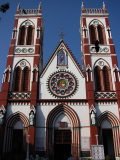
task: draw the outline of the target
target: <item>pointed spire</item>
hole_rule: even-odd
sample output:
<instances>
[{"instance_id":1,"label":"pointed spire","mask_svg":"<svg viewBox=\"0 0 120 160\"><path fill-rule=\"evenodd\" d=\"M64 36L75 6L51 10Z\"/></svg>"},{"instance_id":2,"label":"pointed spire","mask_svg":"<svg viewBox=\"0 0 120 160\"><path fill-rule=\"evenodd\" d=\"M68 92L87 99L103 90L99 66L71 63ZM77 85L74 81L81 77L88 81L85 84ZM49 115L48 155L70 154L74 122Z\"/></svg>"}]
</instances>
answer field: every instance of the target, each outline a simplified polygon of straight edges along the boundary
<instances>
[{"instance_id":1,"label":"pointed spire","mask_svg":"<svg viewBox=\"0 0 120 160\"><path fill-rule=\"evenodd\" d=\"M40 1L38 8L40 11L42 9L42 5Z\"/></svg>"},{"instance_id":2,"label":"pointed spire","mask_svg":"<svg viewBox=\"0 0 120 160\"><path fill-rule=\"evenodd\" d=\"M20 10L20 2L17 7L17 10Z\"/></svg>"},{"instance_id":3,"label":"pointed spire","mask_svg":"<svg viewBox=\"0 0 120 160\"><path fill-rule=\"evenodd\" d=\"M81 9L84 10L84 3L82 1L82 4Z\"/></svg>"},{"instance_id":4,"label":"pointed spire","mask_svg":"<svg viewBox=\"0 0 120 160\"><path fill-rule=\"evenodd\" d=\"M104 2L103 3L103 9L106 9L106 6Z\"/></svg>"}]
</instances>

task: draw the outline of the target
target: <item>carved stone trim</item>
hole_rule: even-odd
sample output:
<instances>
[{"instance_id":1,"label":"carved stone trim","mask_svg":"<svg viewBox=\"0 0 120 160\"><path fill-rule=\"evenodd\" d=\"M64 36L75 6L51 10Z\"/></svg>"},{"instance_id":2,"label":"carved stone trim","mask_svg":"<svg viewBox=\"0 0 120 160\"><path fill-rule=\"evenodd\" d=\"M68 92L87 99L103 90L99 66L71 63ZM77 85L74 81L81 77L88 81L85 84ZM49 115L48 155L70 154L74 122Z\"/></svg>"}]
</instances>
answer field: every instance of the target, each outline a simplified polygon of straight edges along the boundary
<instances>
[{"instance_id":1,"label":"carved stone trim","mask_svg":"<svg viewBox=\"0 0 120 160\"><path fill-rule=\"evenodd\" d=\"M116 98L116 93L114 92L95 92L94 95L95 98Z\"/></svg>"},{"instance_id":2,"label":"carved stone trim","mask_svg":"<svg viewBox=\"0 0 120 160\"><path fill-rule=\"evenodd\" d=\"M12 99L30 99L30 93L20 93L10 92L9 94L9 98Z\"/></svg>"}]
</instances>

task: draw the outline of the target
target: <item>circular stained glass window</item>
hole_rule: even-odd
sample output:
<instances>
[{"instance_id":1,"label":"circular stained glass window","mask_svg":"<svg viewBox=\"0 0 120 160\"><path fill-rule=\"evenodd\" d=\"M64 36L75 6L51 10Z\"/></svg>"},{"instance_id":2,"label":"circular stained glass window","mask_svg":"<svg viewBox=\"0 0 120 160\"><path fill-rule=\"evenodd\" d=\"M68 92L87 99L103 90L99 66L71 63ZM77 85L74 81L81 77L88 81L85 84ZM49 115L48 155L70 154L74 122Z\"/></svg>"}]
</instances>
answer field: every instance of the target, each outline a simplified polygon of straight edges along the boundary
<instances>
[{"instance_id":1,"label":"circular stained glass window","mask_svg":"<svg viewBox=\"0 0 120 160\"><path fill-rule=\"evenodd\" d=\"M61 97L65 98L71 95L75 92L77 87L77 83L78 83L75 76L72 74L67 72L61 71L59 72L57 72L52 75L48 80L48 87L50 91L54 96Z\"/></svg>"}]
</instances>

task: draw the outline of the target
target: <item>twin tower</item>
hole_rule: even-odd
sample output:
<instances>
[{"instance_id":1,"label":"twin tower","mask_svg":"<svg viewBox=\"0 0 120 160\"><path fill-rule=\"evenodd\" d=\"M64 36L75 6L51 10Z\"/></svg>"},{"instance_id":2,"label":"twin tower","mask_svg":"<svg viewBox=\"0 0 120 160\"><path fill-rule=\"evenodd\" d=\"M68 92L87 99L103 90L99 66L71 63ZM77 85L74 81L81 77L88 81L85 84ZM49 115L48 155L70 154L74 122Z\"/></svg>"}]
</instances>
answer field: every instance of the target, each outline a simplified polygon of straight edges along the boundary
<instances>
[{"instance_id":1,"label":"twin tower","mask_svg":"<svg viewBox=\"0 0 120 160\"><path fill-rule=\"evenodd\" d=\"M82 2L80 25L81 42L82 64L82 69L68 47L65 42L61 40L45 66L43 68L43 21L41 7L41 3L38 7L38 9L20 9L20 5L18 5L16 13L11 42L7 58L6 68L3 74L2 85L0 96L0 145L0 151L1 157L14 159L18 156L21 160L26 158L29 159L29 155L33 155L37 154L41 157L45 157L51 160L65 160L68 156L71 153L75 159L93 157L92 147L93 145L104 146L104 156L109 155L113 160L119 156L120 140L120 113L120 77L115 49L112 38L107 9L104 3L102 9L87 9ZM95 44L97 40L98 44L98 49L96 52ZM96 158L99 159L100 155Z\"/></svg>"}]
</instances>

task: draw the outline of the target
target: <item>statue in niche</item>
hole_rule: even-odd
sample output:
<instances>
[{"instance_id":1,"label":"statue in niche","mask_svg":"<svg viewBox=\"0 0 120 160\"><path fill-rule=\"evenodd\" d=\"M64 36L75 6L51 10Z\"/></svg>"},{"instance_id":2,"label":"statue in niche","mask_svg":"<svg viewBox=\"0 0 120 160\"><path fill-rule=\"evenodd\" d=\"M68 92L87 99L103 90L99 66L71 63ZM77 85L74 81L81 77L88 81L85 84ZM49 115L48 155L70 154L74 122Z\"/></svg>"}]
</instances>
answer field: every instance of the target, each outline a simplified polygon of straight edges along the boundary
<instances>
[{"instance_id":1,"label":"statue in niche","mask_svg":"<svg viewBox=\"0 0 120 160\"><path fill-rule=\"evenodd\" d=\"M96 120L94 111L92 109L91 113L90 117L91 115L91 124L94 125L96 124Z\"/></svg>"},{"instance_id":2,"label":"statue in niche","mask_svg":"<svg viewBox=\"0 0 120 160\"><path fill-rule=\"evenodd\" d=\"M35 116L33 111L31 111L29 117L29 125L32 126L34 125L34 122Z\"/></svg>"},{"instance_id":3,"label":"statue in niche","mask_svg":"<svg viewBox=\"0 0 120 160\"><path fill-rule=\"evenodd\" d=\"M62 52L58 54L58 65L65 65L66 63L65 58L65 54L66 53Z\"/></svg>"},{"instance_id":4,"label":"statue in niche","mask_svg":"<svg viewBox=\"0 0 120 160\"><path fill-rule=\"evenodd\" d=\"M4 124L3 123L4 115L2 109L0 112L0 125Z\"/></svg>"},{"instance_id":5,"label":"statue in niche","mask_svg":"<svg viewBox=\"0 0 120 160\"><path fill-rule=\"evenodd\" d=\"M60 63L63 64L64 62L64 55L61 55L60 58Z\"/></svg>"}]
</instances>

